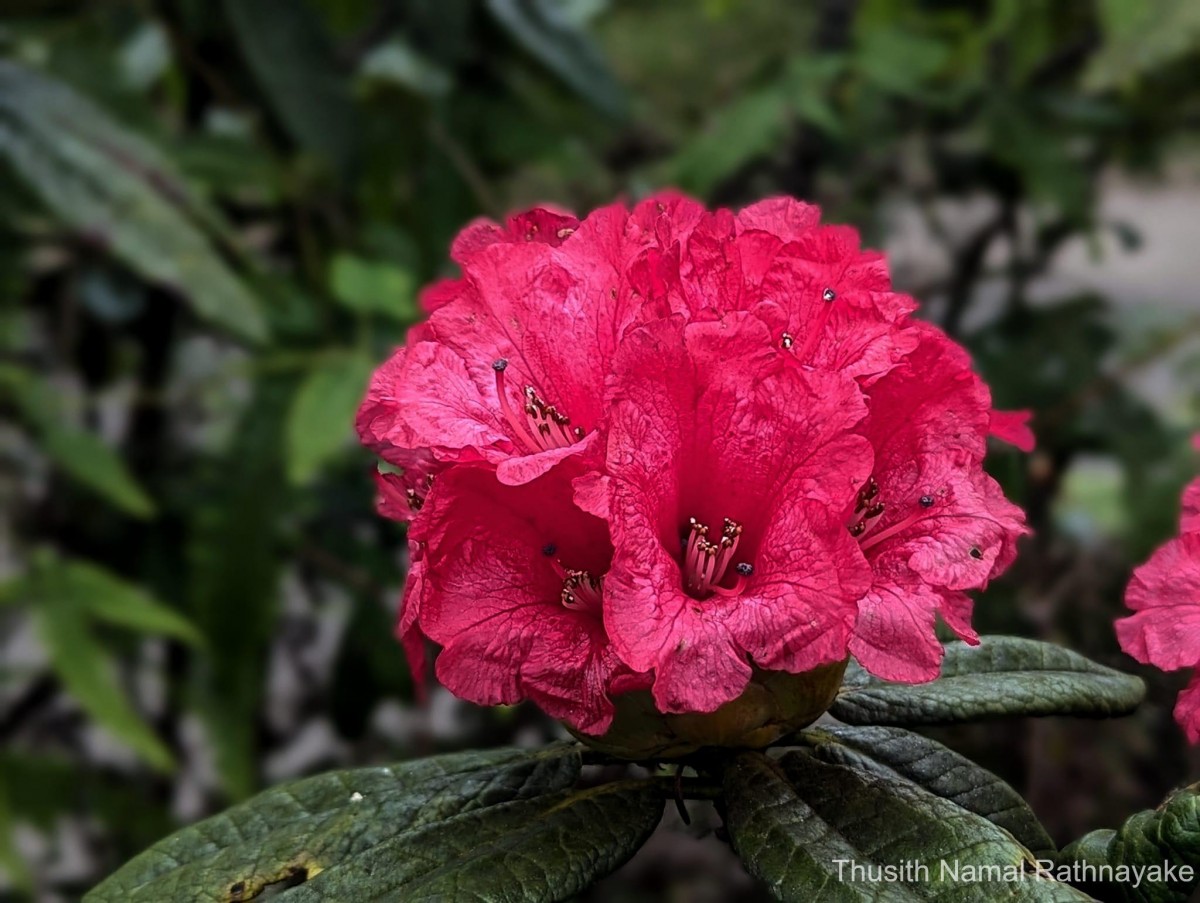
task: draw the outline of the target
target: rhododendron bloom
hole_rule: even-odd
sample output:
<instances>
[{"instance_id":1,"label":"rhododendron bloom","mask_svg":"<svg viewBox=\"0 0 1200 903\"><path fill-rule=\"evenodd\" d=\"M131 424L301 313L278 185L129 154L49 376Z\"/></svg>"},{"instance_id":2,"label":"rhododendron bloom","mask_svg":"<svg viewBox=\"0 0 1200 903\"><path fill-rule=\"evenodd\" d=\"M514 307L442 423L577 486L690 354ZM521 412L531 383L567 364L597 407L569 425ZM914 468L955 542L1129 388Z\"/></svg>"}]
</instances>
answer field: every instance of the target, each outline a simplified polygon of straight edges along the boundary
<instances>
[{"instance_id":1,"label":"rhododendron bloom","mask_svg":"<svg viewBox=\"0 0 1200 903\"><path fill-rule=\"evenodd\" d=\"M870 414L862 427L874 450L874 471L846 517L874 571L874 585L860 602L860 615L851 649L862 664L877 675L891 680L924 681L937 677L943 650L933 629L936 613L966 642L978 642L970 623L972 601L961 591L982 588L1014 560L1016 539L1025 532L1022 511L1005 499L997 484L981 470L989 425L990 397L961 350L932 327L921 327L921 342L905 362L874 383L867 391Z\"/></svg>"},{"instance_id":2,"label":"rhododendron bloom","mask_svg":"<svg viewBox=\"0 0 1200 903\"><path fill-rule=\"evenodd\" d=\"M617 658L603 625L604 577L613 555L605 522L572 505L569 477L560 470L516 488L498 484L493 473L478 467L459 467L446 472L410 532L411 541L422 549L404 605L407 614L425 635L443 646L436 665L438 679L455 694L482 705L512 704L526 698L585 733L601 733L612 719L611 690L633 688L644 683Z\"/></svg>"},{"instance_id":3,"label":"rhododendron bloom","mask_svg":"<svg viewBox=\"0 0 1200 903\"><path fill-rule=\"evenodd\" d=\"M936 677L942 652L934 628L938 616L972 642L970 590L981 589L1011 562L1024 520L982 468L989 433L1026 448L1033 444L1023 412L996 412L965 351L932 326L910 319L916 302L892 288L883 255L863 249L853 228L821 224L818 208L785 197L715 212L680 194L661 194L634 205L602 207L582 219L548 207L467 226L450 249L462 276L437 282L421 295L429 317L375 374L356 421L362 441L388 463L376 479L380 513L408 523L412 563L398 630L415 670L422 674L426 640L441 646L436 674L457 695L486 705L530 699L583 735L607 734L608 749L649 754L713 743L762 744L811 720L829 703L850 653L883 678L918 682Z\"/></svg>"},{"instance_id":4,"label":"rhododendron bloom","mask_svg":"<svg viewBox=\"0 0 1200 903\"><path fill-rule=\"evenodd\" d=\"M1169 671L1184 668L1197 669L1175 707L1175 717L1193 743L1200 743L1200 512L1196 509L1200 498L1200 479L1196 479L1185 490L1180 535L1159 548L1146 563L1136 569L1126 592L1125 603L1136 613L1116 622L1116 630L1122 649L1138 661Z\"/></svg>"},{"instance_id":5,"label":"rhododendron bloom","mask_svg":"<svg viewBox=\"0 0 1200 903\"><path fill-rule=\"evenodd\" d=\"M358 420L359 433L371 448L430 449L440 461L468 463L479 460L494 466L502 483L518 484L540 476L562 459L585 451L595 440L602 414L600 404L612 355L623 332L640 318L641 302L620 289L626 209L618 206L597 210L557 245L541 242L493 243L460 258L469 289L436 309L409 340L374 376Z\"/></svg>"},{"instance_id":6,"label":"rhododendron bloom","mask_svg":"<svg viewBox=\"0 0 1200 903\"><path fill-rule=\"evenodd\" d=\"M767 327L749 314L732 314L720 321L685 323L680 317L661 321L630 334L621 351L608 440L609 508L616 553L605 599L607 627L622 658L639 671L655 670L654 697L663 712L711 711L739 695L750 681L752 662L763 669L799 672L844 659L858 599L869 585L869 573L839 516L840 502L868 477L871 458L868 442L849 431L867 412L853 380L835 374L803 373L775 356Z\"/></svg>"}]
</instances>

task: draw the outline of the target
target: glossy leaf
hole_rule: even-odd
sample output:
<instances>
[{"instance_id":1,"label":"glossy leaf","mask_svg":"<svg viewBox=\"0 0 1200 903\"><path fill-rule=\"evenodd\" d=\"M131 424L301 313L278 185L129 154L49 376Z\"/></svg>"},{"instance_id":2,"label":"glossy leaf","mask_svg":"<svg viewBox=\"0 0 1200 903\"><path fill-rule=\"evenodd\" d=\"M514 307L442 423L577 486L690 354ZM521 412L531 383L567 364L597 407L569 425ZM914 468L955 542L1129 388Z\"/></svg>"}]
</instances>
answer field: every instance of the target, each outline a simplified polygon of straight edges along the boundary
<instances>
[{"instance_id":1,"label":"glossy leaf","mask_svg":"<svg viewBox=\"0 0 1200 903\"><path fill-rule=\"evenodd\" d=\"M1025 847L1040 857L1055 850L1055 844L1021 795L998 776L933 740L903 729L887 727L855 727L831 725L807 730L803 736L805 741L813 744L813 755L827 762L846 765L887 778L908 780L938 796L987 819L1007 831Z\"/></svg>"},{"instance_id":2,"label":"glossy leaf","mask_svg":"<svg viewBox=\"0 0 1200 903\"><path fill-rule=\"evenodd\" d=\"M1200 783L1172 793L1157 809L1140 812L1129 819L1118 829L1095 831L1066 847L1057 858L1059 867L1071 869L1088 881L1081 886L1102 899L1130 903L1187 903L1200 885ZM1115 870L1140 870L1141 880L1128 876L1122 881L1120 871L1104 872L1105 866ZM1117 880L1089 880L1111 876ZM1170 876L1163 866L1174 866ZM1190 878L1185 878L1184 868L1190 869Z\"/></svg>"},{"instance_id":3,"label":"glossy leaf","mask_svg":"<svg viewBox=\"0 0 1200 903\"><path fill-rule=\"evenodd\" d=\"M838 719L853 724L906 725L929 725L1018 716L1070 715L1089 717L1109 717L1130 713L1141 701L1145 692L1142 680L1092 662L1081 655L1051 644L1013 637L985 637L977 647L955 642L947 644L940 677L931 683L915 685L893 684L872 677L859 667L849 669L843 689L830 711Z\"/></svg>"},{"instance_id":4,"label":"glossy leaf","mask_svg":"<svg viewBox=\"0 0 1200 903\"><path fill-rule=\"evenodd\" d=\"M837 901L961 901L993 899L1040 901L1088 900L1086 896L1047 877L1034 878L1037 866L1034 856L997 825L911 783L843 765L825 763L803 753L791 753L776 762L757 752L740 755L723 779L731 842L752 874L764 881L775 899L786 901L832 900ZM894 866L896 872L871 871L865 867Z\"/></svg>"},{"instance_id":5,"label":"glossy leaf","mask_svg":"<svg viewBox=\"0 0 1200 903\"><path fill-rule=\"evenodd\" d=\"M156 148L123 127L89 101L66 86L11 61L0 61L0 153L53 213L85 237L107 249L143 277L188 299L200 316L246 339L263 340L268 332L258 302L216 252L203 231L216 228L215 215L197 202L172 166Z\"/></svg>"},{"instance_id":6,"label":"glossy leaf","mask_svg":"<svg viewBox=\"0 0 1200 903\"><path fill-rule=\"evenodd\" d=\"M329 869L292 893L289 903L329 903L349 899L368 901L510 900L535 903L570 900L629 859L649 837L661 818L663 803L658 787L647 781L630 781L510 803L458 817L390 840L344 866Z\"/></svg>"},{"instance_id":7,"label":"glossy leaf","mask_svg":"<svg viewBox=\"0 0 1200 903\"><path fill-rule=\"evenodd\" d=\"M288 477L293 483L302 484L314 478L324 464L341 449L350 445L353 435L353 418L365 392L374 365L371 358L358 352L328 357L312 370L300 385L290 407L287 424Z\"/></svg>"},{"instance_id":8,"label":"glossy leaf","mask_svg":"<svg viewBox=\"0 0 1200 903\"><path fill-rule=\"evenodd\" d=\"M512 749L455 754L393 765L326 774L274 788L219 815L174 834L134 859L84 898L91 903L104 901L250 899L269 886L274 892L296 884L280 896L288 900L458 899L474 890L495 899L563 899L628 857L656 824L663 804L651 784L625 784L573 792L582 765L578 747L565 744L534 752Z\"/></svg>"}]
</instances>

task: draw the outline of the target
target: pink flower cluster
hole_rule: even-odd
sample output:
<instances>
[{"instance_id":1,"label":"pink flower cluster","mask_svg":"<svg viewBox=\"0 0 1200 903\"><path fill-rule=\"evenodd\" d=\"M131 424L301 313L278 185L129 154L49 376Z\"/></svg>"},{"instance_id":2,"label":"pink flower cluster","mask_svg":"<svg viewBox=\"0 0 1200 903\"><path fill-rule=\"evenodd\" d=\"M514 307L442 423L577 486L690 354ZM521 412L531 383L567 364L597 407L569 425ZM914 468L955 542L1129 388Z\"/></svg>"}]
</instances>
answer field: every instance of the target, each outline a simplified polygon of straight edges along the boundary
<instances>
[{"instance_id":1,"label":"pink flower cluster","mask_svg":"<svg viewBox=\"0 0 1200 903\"><path fill-rule=\"evenodd\" d=\"M911 318L916 302L893 290L882 254L861 250L854 229L820 224L818 208L787 198L769 199L734 213L672 194L598 209L585 218L538 208L497 223L477 221L458 236L451 250L463 276L434 284L422 295L429 317L377 372L358 416L360 438L390 465L379 478L380 510L409 525L412 563L398 630L416 671L423 674L425 637L441 646L436 675L453 693L480 704L510 704L527 698L584 733L601 734L612 721L614 696L647 688L663 713L711 712L744 692L754 668L798 673L853 656L880 678L919 683L936 677L943 649L934 632L937 615L967 642L976 642L967 590L980 589L1012 562L1025 519L982 468L989 432L1028 449L1033 441L1022 414L996 412L965 351L932 325Z\"/></svg>"},{"instance_id":2,"label":"pink flower cluster","mask_svg":"<svg viewBox=\"0 0 1200 903\"><path fill-rule=\"evenodd\" d=\"M1189 685L1179 696L1174 715L1192 743L1200 743L1200 477L1188 484L1183 494L1180 534L1157 550L1148 561L1136 570L1126 592L1125 604L1136 613L1116 623L1118 639L1125 652L1144 664L1151 664L1168 671L1184 668L1195 669ZM1192 442L1200 450L1199 434Z\"/></svg>"}]
</instances>

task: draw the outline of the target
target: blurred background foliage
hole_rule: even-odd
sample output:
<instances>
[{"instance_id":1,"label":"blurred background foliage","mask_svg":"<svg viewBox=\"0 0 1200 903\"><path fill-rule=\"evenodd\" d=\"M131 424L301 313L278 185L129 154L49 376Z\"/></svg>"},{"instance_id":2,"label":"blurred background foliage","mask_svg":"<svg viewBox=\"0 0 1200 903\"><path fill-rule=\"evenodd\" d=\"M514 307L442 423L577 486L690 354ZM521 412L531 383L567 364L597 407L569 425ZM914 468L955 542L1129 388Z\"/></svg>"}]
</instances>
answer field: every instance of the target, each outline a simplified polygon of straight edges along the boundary
<instances>
[{"instance_id":1,"label":"blurred background foliage","mask_svg":"<svg viewBox=\"0 0 1200 903\"><path fill-rule=\"evenodd\" d=\"M1200 215L1200 5L1188 0L873 0L649 2L634 0L7 0L0 18L0 858L0 899L71 899L152 839L273 782L322 768L553 736L556 729L528 707L482 712L437 693L419 709L391 630L404 565L402 529L373 515L368 456L355 447L350 420L370 371L417 317L416 288L447 270L447 242L467 220L544 200L581 210L671 184L726 205L783 192L821 203L829 220L858 224L869 244L888 248L897 284L924 300L926 314L971 345L1001 407L1033 407L1040 448L1030 457L997 449L991 464L1037 528L1014 572L979 602L980 629L1050 638L1127 669L1110 629L1130 567L1174 529L1180 486L1199 466L1186 441L1200 418L1200 262L1193 248ZM1171 786L1200 771L1168 717L1179 676L1152 675L1151 704L1122 724L1034 723L956 731L949 739L1025 791L1060 842L1157 802ZM674 824L593 899L759 899L760 895L698 822L688 834Z\"/></svg>"}]
</instances>

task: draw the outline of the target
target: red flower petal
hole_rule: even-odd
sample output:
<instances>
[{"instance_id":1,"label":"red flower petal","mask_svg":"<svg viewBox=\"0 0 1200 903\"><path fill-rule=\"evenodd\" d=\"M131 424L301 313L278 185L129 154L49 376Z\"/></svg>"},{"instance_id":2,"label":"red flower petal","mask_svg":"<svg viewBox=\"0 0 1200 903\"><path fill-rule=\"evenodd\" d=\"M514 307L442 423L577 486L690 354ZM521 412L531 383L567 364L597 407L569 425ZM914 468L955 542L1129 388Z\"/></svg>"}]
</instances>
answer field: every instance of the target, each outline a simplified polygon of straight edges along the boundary
<instances>
[{"instance_id":1,"label":"red flower petal","mask_svg":"<svg viewBox=\"0 0 1200 903\"><path fill-rule=\"evenodd\" d=\"M611 650L604 628L600 603L573 609L563 605L564 574L583 570L599 580L607 570L612 551L605 523L571 504L570 472L558 471L518 487L503 486L485 468L455 467L439 476L437 488L410 529L411 538L426 549L421 565L420 630L444 647L437 661L438 679L457 695L480 704L514 703L527 697L584 732L604 731L613 716L608 689L615 677L627 670Z\"/></svg>"},{"instance_id":2,"label":"red flower petal","mask_svg":"<svg viewBox=\"0 0 1200 903\"><path fill-rule=\"evenodd\" d=\"M620 388L612 408L608 451L615 554L606 601L606 621L618 653L637 671L656 670L654 696L662 711L710 711L739 694L750 678L748 657L764 666L799 671L843 658L857 599L868 585L866 567L844 528L828 511L864 480L871 463L867 443L847 431L864 415L860 394L852 381L832 374L809 373L781 365L763 323L744 313L717 321L687 324L678 319L653 324L629 335L616 364ZM679 535L691 516L717 526L727 517L744 525L743 538L754 569L741 590L696 597L686 590Z\"/></svg>"},{"instance_id":3,"label":"red flower petal","mask_svg":"<svg viewBox=\"0 0 1200 903\"><path fill-rule=\"evenodd\" d=\"M1004 442L1010 444L1027 453L1034 450L1036 443L1035 435L1028 425L1033 413L1028 410L1005 411L993 410L990 415L989 434Z\"/></svg>"}]
</instances>

